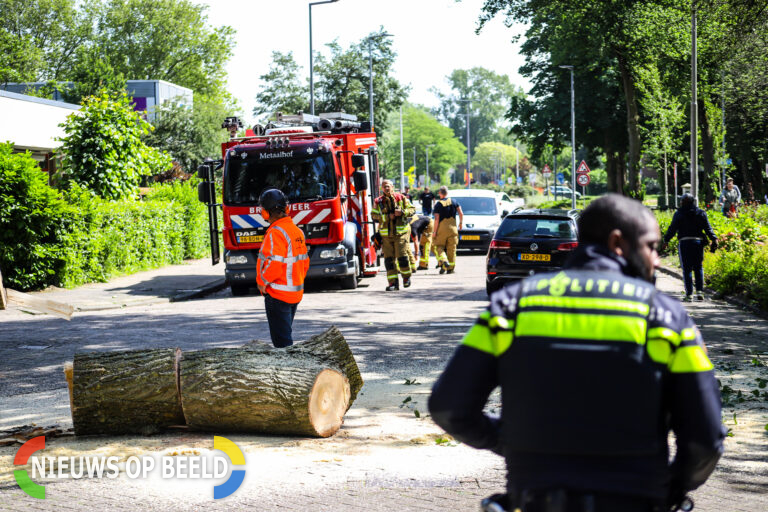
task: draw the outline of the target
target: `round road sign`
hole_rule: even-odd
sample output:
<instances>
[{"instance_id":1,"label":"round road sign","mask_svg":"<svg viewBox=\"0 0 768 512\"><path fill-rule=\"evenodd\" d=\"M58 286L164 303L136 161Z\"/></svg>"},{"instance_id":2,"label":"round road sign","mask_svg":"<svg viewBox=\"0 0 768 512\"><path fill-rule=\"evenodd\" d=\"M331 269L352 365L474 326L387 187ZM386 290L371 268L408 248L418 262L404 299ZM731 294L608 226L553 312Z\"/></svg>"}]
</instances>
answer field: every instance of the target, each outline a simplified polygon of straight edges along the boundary
<instances>
[{"instance_id":1,"label":"round road sign","mask_svg":"<svg viewBox=\"0 0 768 512\"><path fill-rule=\"evenodd\" d=\"M590 182L590 176L587 174L578 174L576 177L576 180L579 186L587 186Z\"/></svg>"}]
</instances>

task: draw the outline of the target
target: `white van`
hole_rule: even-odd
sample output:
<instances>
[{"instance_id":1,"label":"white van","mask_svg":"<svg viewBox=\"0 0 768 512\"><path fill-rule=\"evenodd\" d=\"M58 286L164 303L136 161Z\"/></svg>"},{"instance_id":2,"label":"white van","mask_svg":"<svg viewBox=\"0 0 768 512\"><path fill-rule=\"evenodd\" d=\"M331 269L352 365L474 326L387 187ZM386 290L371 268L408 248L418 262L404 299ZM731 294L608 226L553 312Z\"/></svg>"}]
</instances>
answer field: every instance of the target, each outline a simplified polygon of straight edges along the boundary
<instances>
[{"instance_id":1,"label":"white van","mask_svg":"<svg viewBox=\"0 0 768 512\"><path fill-rule=\"evenodd\" d=\"M487 251L491 241L502 219L503 210L500 209L498 194L492 190L476 189L457 189L449 191L448 197L458 202L462 209L464 216L464 222L463 229L459 230L458 249L474 249Z\"/></svg>"}]
</instances>

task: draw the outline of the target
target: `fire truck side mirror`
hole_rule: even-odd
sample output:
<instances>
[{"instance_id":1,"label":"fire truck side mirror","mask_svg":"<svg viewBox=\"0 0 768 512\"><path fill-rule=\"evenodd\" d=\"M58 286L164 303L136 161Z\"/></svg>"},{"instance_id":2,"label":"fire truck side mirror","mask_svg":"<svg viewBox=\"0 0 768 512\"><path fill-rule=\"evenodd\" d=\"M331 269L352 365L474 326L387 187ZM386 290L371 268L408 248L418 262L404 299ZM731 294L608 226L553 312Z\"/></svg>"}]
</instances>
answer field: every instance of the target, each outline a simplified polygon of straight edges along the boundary
<instances>
[{"instance_id":1,"label":"fire truck side mirror","mask_svg":"<svg viewBox=\"0 0 768 512\"><path fill-rule=\"evenodd\" d=\"M351 160L352 166L356 169L358 169L365 166L365 155L361 154L354 154L351 156Z\"/></svg>"},{"instance_id":2,"label":"fire truck side mirror","mask_svg":"<svg viewBox=\"0 0 768 512\"><path fill-rule=\"evenodd\" d=\"M197 174L198 178L205 180L209 180L209 166L205 164L198 166Z\"/></svg>"},{"instance_id":3,"label":"fire truck side mirror","mask_svg":"<svg viewBox=\"0 0 768 512\"><path fill-rule=\"evenodd\" d=\"M202 182L197 185L198 198L200 202L206 203L206 204L210 203L209 184L205 182Z\"/></svg>"},{"instance_id":4,"label":"fire truck side mirror","mask_svg":"<svg viewBox=\"0 0 768 512\"><path fill-rule=\"evenodd\" d=\"M363 191L368 189L368 185L365 171L359 170L352 173L353 183L357 192Z\"/></svg>"}]
</instances>

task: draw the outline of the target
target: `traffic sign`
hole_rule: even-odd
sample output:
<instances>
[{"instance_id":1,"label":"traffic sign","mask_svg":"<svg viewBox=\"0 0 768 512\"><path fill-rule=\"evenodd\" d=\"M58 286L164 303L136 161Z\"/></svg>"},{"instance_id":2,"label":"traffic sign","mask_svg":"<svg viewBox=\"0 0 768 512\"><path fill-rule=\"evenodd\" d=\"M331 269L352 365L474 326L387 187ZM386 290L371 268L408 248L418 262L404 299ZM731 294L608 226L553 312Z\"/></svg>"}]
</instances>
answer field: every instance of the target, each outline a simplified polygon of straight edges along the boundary
<instances>
[{"instance_id":1,"label":"traffic sign","mask_svg":"<svg viewBox=\"0 0 768 512\"><path fill-rule=\"evenodd\" d=\"M551 170L547 163L545 166L542 171L542 174L544 178L549 178L551 175Z\"/></svg>"},{"instance_id":2,"label":"traffic sign","mask_svg":"<svg viewBox=\"0 0 768 512\"><path fill-rule=\"evenodd\" d=\"M731 164L732 166L732 159L730 158L729 157L726 161L726 165L730 166Z\"/></svg>"},{"instance_id":3,"label":"traffic sign","mask_svg":"<svg viewBox=\"0 0 768 512\"><path fill-rule=\"evenodd\" d=\"M523 182L523 178L522 176L518 176L517 178L517 182L518 184L522 184Z\"/></svg>"},{"instance_id":4,"label":"traffic sign","mask_svg":"<svg viewBox=\"0 0 768 512\"><path fill-rule=\"evenodd\" d=\"M584 160L582 160L579 166L576 171L577 174L582 174L582 173L586 174L590 172L590 170Z\"/></svg>"},{"instance_id":5,"label":"traffic sign","mask_svg":"<svg viewBox=\"0 0 768 512\"><path fill-rule=\"evenodd\" d=\"M528 179L529 177L529 181L532 185L535 184L536 180L536 175L532 174L529 174Z\"/></svg>"},{"instance_id":6,"label":"traffic sign","mask_svg":"<svg viewBox=\"0 0 768 512\"><path fill-rule=\"evenodd\" d=\"M564 174L560 172L559 171L556 175L557 181L562 184L563 182L564 184Z\"/></svg>"},{"instance_id":7,"label":"traffic sign","mask_svg":"<svg viewBox=\"0 0 768 512\"><path fill-rule=\"evenodd\" d=\"M590 182L590 177L587 173L577 174L576 180L578 184L579 185L583 187L588 185Z\"/></svg>"}]
</instances>

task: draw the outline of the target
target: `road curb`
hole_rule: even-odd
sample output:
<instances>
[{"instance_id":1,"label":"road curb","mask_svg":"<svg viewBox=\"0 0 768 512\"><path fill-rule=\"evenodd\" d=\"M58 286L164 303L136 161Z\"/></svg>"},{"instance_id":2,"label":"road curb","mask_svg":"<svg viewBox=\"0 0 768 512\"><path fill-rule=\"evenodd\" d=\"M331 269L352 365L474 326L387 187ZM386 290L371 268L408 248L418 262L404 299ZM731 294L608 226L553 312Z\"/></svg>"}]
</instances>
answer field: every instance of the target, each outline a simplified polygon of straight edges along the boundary
<instances>
[{"instance_id":1,"label":"road curb","mask_svg":"<svg viewBox=\"0 0 768 512\"><path fill-rule=\"evenodd\" d=\"M722 295L718 292L708 287L704 287L704 291L718 299L745 310L762 318L768 319L768 312L764 311L758 307L748 303L738 298L727 295ZM660 266L658 270L668 275L676 278L683 282L684 279L682 273L668 267Z\"/></svg>"},{"instance_id":2,"label":"road curb","mask_svg":"<svg viewBox=\"0 0 768 512\"><path fill-rule=\"evenodd\" d=\"M226 279L222 277L208 283L198 288L189 290L185 290L170 297L168 302L179 302L191 300L203 297L221 290L227 286Z\"/></svg>"}]
</instances>

